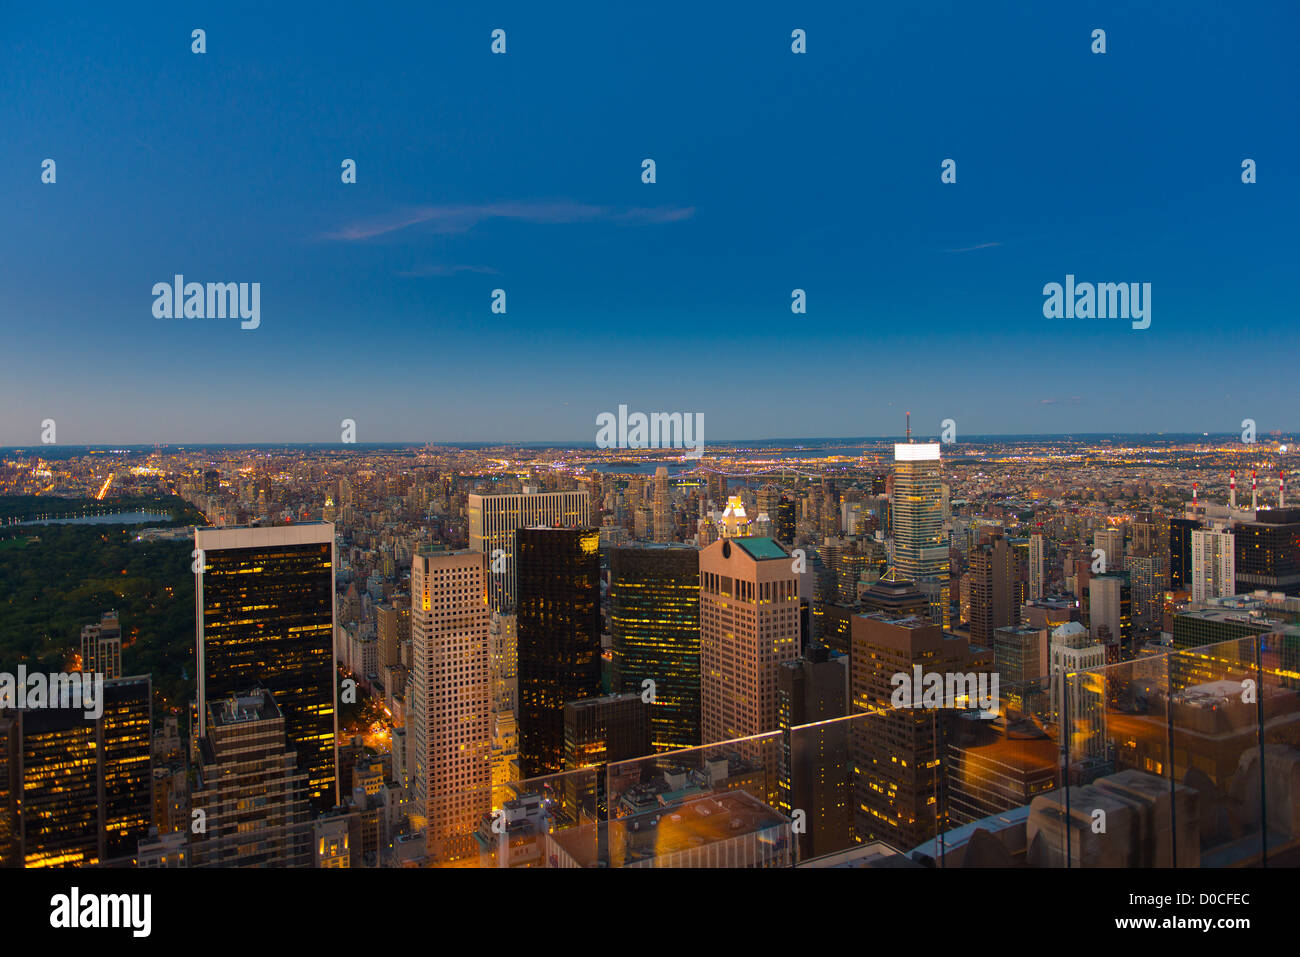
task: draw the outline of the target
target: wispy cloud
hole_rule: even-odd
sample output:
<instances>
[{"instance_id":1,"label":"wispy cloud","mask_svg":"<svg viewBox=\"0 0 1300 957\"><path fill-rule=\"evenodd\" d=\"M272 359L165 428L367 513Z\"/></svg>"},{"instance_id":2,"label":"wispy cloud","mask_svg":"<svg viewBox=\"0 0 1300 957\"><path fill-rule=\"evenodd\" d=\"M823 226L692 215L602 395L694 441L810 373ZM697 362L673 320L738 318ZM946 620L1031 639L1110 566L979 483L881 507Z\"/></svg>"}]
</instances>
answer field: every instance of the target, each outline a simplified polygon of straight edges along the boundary
<instances>
[{"instance_id":1,"label":"wispy cloud","mask_svg":"<svg viewBox=\"0 0 1300 957\"><path fill-rule=\"evenodd\" d=\"M1040 398L1037 404L1044 405L1078 405L1083 403L1083 397L1075 396L1060 398Z\"/></svg>"},{"instance_id":2,"label":"wispy cloud","mask_svg":"<svg viewBox=\"0 0 1300 957\"><path fill-rule=\"evenodd\" d=\"M480 274L498 274L499 270L491 267L474 265L451 265L437 264L439 265L418 266L408 270L399 271L395 274L402 277L416 278L452 276L464 272Z\"/></svg>"},{"instance_id":3,"label":"wispy cloud","mask_svg":"<svg viewBox=\"0 0 1300 957\"><path fill-rule=\"evenodd\" d=\"M556 202L515 202L417 207L400 210L365 221L344 226L323 236L327 239L350 241L364 240L420 225L435 233L461 233L491 219L502 219L535 224L567 224L593 222L608 222L637 225L676 222L690 218L695 212L694 207L619 208L560 201Z\"/></svg>"},{"instance_id":4,"label":"wispy cloud","mask_svg":"<svg viewBox=\"0 0 1300 957\"><path fill-rule=\"evenodd\" d=\"M989 248L999 247L1003 245L1001 242L988 242L967 247L945 250L948 253L962 253Z\"/></svg>"}]
</instances>

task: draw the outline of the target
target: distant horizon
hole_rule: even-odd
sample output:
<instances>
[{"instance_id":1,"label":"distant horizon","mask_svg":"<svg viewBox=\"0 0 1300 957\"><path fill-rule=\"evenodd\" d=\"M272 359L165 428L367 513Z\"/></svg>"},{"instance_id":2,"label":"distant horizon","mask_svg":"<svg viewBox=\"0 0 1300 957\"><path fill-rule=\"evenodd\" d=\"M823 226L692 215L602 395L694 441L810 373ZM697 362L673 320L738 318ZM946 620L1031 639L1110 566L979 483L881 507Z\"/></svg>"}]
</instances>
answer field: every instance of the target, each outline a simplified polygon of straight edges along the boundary
<instances>
[{"instance_id":1,"label":"distant horizon","mask_svg":"<svg viewBox=\"0 0 1300 957\"><path fill-rule=\"evenodd\" d=\"M586 440L500 441L399 440L372 442L231 442L179 441L0 446L0 453L20 452L30 454L60 450L147 452L165 449L283 449L360 450L450 448L468 451L503 448L605 452L614 456L653 457L682 450L668 448L650 449L599 449L593 439ZM1096 432L1024 433L972 433L947 444L949 448L1000 441L1044 441L1114 439L1157 439L1168 441L1191 439L1240 439L1239 432L1177 432L1173 431L1139 432L1100 431ZM732 449L757 446L815 449L828 444L847 445L901 442L907 440L905 434L870 436L822 436L725 439L706 443L706 457L709 449ZM1255 445L1271 445L1270 437L1284 439L1300 433L1284 429L1259 432ZM938 440L939 436L913 432L912 440Z\"/></svg>"}]
</instances>

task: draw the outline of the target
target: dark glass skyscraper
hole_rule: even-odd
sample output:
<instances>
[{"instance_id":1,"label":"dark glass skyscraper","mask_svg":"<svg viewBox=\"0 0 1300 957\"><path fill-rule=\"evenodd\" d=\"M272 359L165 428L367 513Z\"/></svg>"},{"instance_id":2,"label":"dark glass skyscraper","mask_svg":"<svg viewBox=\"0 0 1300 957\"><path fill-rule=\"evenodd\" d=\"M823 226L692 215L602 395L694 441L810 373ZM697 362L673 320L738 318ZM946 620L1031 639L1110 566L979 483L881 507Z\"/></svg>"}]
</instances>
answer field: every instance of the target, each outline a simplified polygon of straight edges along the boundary
<instances>
[{"instance_id":1,"label":"dark glass skyscraper","mask_svg":"<svg viewBox=\"0 0 1300 957\"><path fill-rule=\"evenodd\" d=\"M776 519L777 527L777 538L784 544L788 546L793 544L796 530L796 505L794 500L790 495L782 494L778 502Z\"/></svg>"},{"instance_id":2,"label":"dark glass skyscraper","mask_svg":"<svg viewBox=\"0 0 1300 957\"><path fill-rule=\"evenodd\" d=\"M524 777L560 772L564 766L564 706L567 702L601 695L601 649L599 532L593 529L531 528L517 531L517 590L518 699L521 738L520 757Z\"/></svg>"},{"instance_id":3,"label":"dark glass skyscraper","mask_svg":"<svg viewBox=\"0 0 1300 957\"><path fill-rule=\"evenodd\" d=\"M151 751L152 688L149 676L107 680L103 687L103 710L99 718L87 718L82 707L20 710L9 713L11 757L18 767L11 776L18 810L16 818L16 856L26 867L117 865L130 866L139 841L148 834L152 813L152 774Z\"/></svg>"},{"instance_id":4,"label":"dark glass skyscraper","mask_svg":"<svg viewBox=\"0 0 1300 957\"><path fill-rule=\"evenodd\" d=\"M1257 511L1256 521L1239 523L1235 528L1235 566L1236 592L1243 593L1262 589L1272 592L1282 592L1289 595L1300 595L1300 509L1283 508Z\"/></svg>"},{"instance_id":5,"label":"dark glass skyscraper","mask_svg":"<svg viewBox=\"0 0 1300 957\"><path fill-rule=\"evenodd\" d=\"M650 707L651 740L656 752L700 745L699 594L699 552L694 546L628 545L610 550L610 624L613 647L613 685L615 692L643 694L646 680L653 681L654 697Z\"/></svg>"},{"instance_id":6,"label":"dark glass skyscraper","mask_svg":"<svg viewBox=\"0 0 1300 957\"><path fill-rule=\"evenodd\" d=\"M325 810L337 804L337 723L333 639L334 617L334 526L328 522L291 526L197 529L196 544L204 555L204 571L196 577L199 680L198 693L199 735L205 734L209 702L259 686L271 692L285 718L289 743L298 752L298 767L307 772L309 797L315 810Z\"/></svg>"},{"instance_id":7,"label":"dark glass skyscraper","mask_svg":"<svg viewBox=\"0 0 1300 957\"><path fill-rule=\"evenodd\" d=\"M1171 518L1169 525L1170 533L1169 538L1170 554L1169 565L1170 589L1176 591L1190 591L1192 586L1192 547L1191 534L1193 530L1201 527L1201 523L1193 519L1179 518Z\"/></svg>"},{"instance_id":8,"label":"dark glass skyscraper","mask_svg":"<svg viewBox=\"0 0 1300 957\"><path fill-rule=\"evenodd\" d=\"M803 860L848 847L852 821L849 740L850 722L832 720L847 715L848 658L820 645L811 645L798 660L783 662L778 673L778 721L782 734L782 757L778 781L778 808L787 816L800 809L806 816L807 829L794 837ZM821 722L811 727L794 728Z\"/></svg>"}]
</instances>

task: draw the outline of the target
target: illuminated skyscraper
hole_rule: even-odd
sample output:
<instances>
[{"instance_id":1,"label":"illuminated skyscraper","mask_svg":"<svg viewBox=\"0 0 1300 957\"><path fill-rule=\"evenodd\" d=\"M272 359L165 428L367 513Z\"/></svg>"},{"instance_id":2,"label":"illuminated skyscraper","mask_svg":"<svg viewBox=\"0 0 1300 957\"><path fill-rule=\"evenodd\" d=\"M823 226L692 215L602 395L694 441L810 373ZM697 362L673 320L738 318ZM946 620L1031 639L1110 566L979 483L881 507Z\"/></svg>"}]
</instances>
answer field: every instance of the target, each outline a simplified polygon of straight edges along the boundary
<instances>
[{"instance_id":1,"label":"illuminated skyscraper","mask_svg":"<svg viewBox=\"0 0 1300 957\"><path fill-rule=\"evenodd\" d=\"M499 805L510 797L503 788L507 784L522 778L519 760L518 705L518 656L516 615L492 612L489 624L490 672L492 687L492 718L491 747L492 780L495 795L494 804Z\"/></svg>"},{"instance_id":2,"label":"illuminated skyscraper","mask_svg":"<svg viewBox=\"0 0 1300 957\"><path fill-rule=\"evenodd\" d=\"M1029 538L1028 591L1030 601L1044 598L1046 581L1045 573L1046 569L1045 560L1046 549L1044 535L1040 532L1033 532Z\"/></svg>"},{"instance_id":3,"label":"illuminated skyscraper","mask_svg":"<svg viewBox=\"0 0 1300 957\"><path fill-rule=\"evenodd\" d=\"M608 813L605 791L607 765L643 757L651 753L649 706L643 694L634 692L566 702L563 711L564 743L564 767L566 771L588 768L599 769L592 775L567 775L563 788L565 808L571 818L577 819L584 813L604 816Z\"/></svg>"},{"instance_id":4,"label":"illuminated skyscraper","mask_svg":"<svg viewBox=\"0 0 1300 957\"><path fill-rule=\"evenodd\" d=\"M1300 594L1300 509L1279 507L1275 509L1260 509L1253 521L1241 522L1234 527L1236 591L1240 593L1262 589L1294 596Z\"/></svg>"},{"instance_id":5,"label":"illuminated skyscraper","mask_svg":"<svg viewBox=\"0 0 1300 957\"><path fill-rule=\"evenodd\" d=\"M298 767L308 775L308 794L314 808L320 812L337 804L337 723L334 657L334 526L323 522L288 526L207 528L196 529L196 545L203 555L204 570L196 574L198 694L198 737L205 736L209 702L259 686L271 692L285 720L289 742L298 752Z\"/></svg>"},{"instance_id":6,"label":"illuminated skyscraper","mask_svg":"<svg viewBox=\"0 0 1300 957\"><path fill-rule=\"evenodd\" d=\"M568 702L601 695L601 639L599 533L596 529L527 528L517 531L518 561L517 637L521 766L525 779L564 770L564 705Z\"/></svg>"},{"instance_id":7,"label":"illuminated skyscraper","mask_svg":"<svg viewBox=\"0 0 1300 957\"><path fill-rule=\"evenodd\" d=\"M553 492L526 491L520 494L468 495L469 548L485 553L489 559L489 602L491 610L506 613L513 611L516 602L517 570L515 533L520 529L537 527L560 528L577 528L591 525L592 508L588 491L584 490Z\"/></svg>"},{"instance_id":8,"label":"illuminated skyscraper","mask_svg":"<svg viewBox=\"0 0 1300 957\"><path fill-rule=\"evenodd\" d=\"M0 868L18 867L21 860L17 839L18 828L17 813L17 751L19 744L19 729L16 715L0 714Z\"/></svg>"},{"instance_id":9,"label":"illuminated skyscraper","mask_svg":"<svg viewBox=\"0 0 1300 957\"><path fill-rule=\"evenodd\" d=\"M649 710L653 751L663 751L700 745L700 632L699 551L692 546L620 546L609 551L610 575L610 624L613 648L613 690L640 694L650 686L655 690Z\"/></svg>"},{"instance_id":10,"label":"illuminated skyscraper","mask_svg":"<svg viewBox=\"0 0 1300 957\"><path fill-rule=\"evenodd\" d=\"M478 853L472 835L482 815L491 809L492 782L491 748L492 688L490 677L490 613L487 602L487 556L473 549L454 553L431 548L418 553L412 564L412 654L411 689L415 739L414 796L416 812L426 818L429 859L441 863L458 860Z\"/></svg>"},{"instance_id":11,"label":"illuminated skyscraper","mask_svg":"<svg viewBox=\"0 0 1300 957\"><path fill-rule=\"evenodd\" d=\"M700 615L701 733L704 744L776 730L778 726L778 673L781 663L800 657L799 576L793 569L794 559L772 538L737 537L716 541L700 553Z\"/></svg>"},{"instance_id":12,"label":"illuminated skyscraper","mask_svg":"<svg viewBox=\"0 0 1300 957\"><path fill-rule=\"evenodd\" d=\"M897 848L913 848L947 827L940 766L945 731L943 722L950 720L962 703L941 699L939 707L913 707L914 699L905 707L893 707L894 694L899 688L894 676L902 675L912 682L918 666L924 675L975 675L992 671L992 652L972 650L967 638L946 635L938 625L924 618L894 619L884 613L853 618L850 708L874 714L851 725L850 748L855 769L854 804L856 839L863 844L880 839Z\"/></svg>"},{"instance_id":13,"label":"illuminated skyscraper","mask_svg":"<svg viewBox=\"0 0 1300 957\"><path fill-rule=\"evenodd\" d=\"M670 483L667 467L659 466L656 470L654 488L653 522L654 526L653 538L657 542L669 542L673 540L673 518L670 493Z\"/></svg>"},{"instance_id":14,"label":"illuminated skyscraper","mask_svg":"<svg viewBox=\"0 0 1300 957\"><path fill-rule=\"evenodd\" d=\"M951 626L950 596L951 592L949 547L944 535L940 471L940 445L936 443L913 443L895 444L895 465L892 506L894 549L894 564L902 577L909 579L930 599L930 618L947 629Z\"/></svg>"},{"instance_id":15,"label":"illuminated skyscraper","mask_svg":"<svg viewBox=\"0 0 1300 957\"><path fill-rule=\"evenodd\" d=\"M152 774L151 751L152 685L148 675L105 681L103 711L99 718L87 718L82 707L8 711L10 759L17 763L11 774L16 809L15 857L28 867L109 865L131 866L139 841L147 837L152 815Z\"/></svg>"}]
</instances>

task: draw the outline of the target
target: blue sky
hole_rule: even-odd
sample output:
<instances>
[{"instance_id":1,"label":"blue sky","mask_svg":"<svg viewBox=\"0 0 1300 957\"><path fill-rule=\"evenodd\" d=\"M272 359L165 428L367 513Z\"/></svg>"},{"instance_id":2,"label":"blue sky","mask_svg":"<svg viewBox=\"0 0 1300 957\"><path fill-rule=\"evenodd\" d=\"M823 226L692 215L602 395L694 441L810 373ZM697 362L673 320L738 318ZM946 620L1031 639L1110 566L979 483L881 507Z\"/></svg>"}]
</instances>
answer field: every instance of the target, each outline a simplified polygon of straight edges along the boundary
<instances>
[{"instance_id":1,"label":"blue sky","mask_svg":"<svg viewBox=\"0 0 1300 957\"><path fill-rule=\"evenodd\" d=\"M130 14L92 4L10 8L0 46L0 353L0 445L36 445L42 419L55 418L60 443L337 441L340 419L355 419L358 441L592 440L600 411L701 411L709 438L897 434L905 408L918 423L955 418L960 434L1085 431L1233 431L1248 416L1263 430L1295 428L1296 283L1300 276L1300 141L1293 116L1300 71L1292 47L1300 15L1295 3L1024 4L748 4L727 13L702 4L422 5L399 15L381 4L136 5ZM1138 332L1121 320L1045 320L1042 287L1069 274L1088 281L1152 283L1152 327ZM179 272L189 280L261 282L261 324L153 317L151 287ZM808 314L790 313L793 288L807 290ZM792 29L807 30L807 54L790 53ZM491 30L506 29L507 54L491 54ZM357 184L339 182L344 158L357 160ZM957 160L957 184L939 182L944 158ZM491 314L492 289L506 289L507 314ZM1106 29L1107 53L1090 53L1092 29ZM1241 184L1241 161L1257 161L1258 183ZM207 53L190 53L193 28L206 29ZM44 158L57 160L57 183L39 181ZM645 157L657 161L657 183L640 182Z\"/></svg>"}]
</instances>

